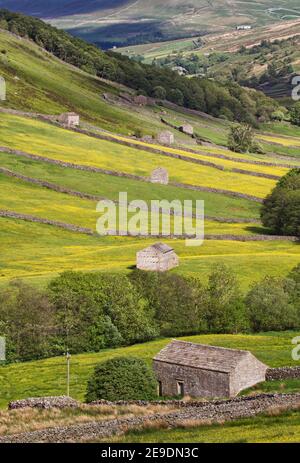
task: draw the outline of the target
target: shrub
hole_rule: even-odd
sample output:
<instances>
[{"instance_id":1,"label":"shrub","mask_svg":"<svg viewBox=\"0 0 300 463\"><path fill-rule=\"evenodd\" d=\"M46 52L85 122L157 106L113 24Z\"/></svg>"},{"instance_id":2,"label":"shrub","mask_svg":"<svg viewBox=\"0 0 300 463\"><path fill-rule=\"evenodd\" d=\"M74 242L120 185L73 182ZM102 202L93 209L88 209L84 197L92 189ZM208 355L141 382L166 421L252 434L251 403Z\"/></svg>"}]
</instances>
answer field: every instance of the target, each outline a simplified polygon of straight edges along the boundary
<instances>
[{"instance_id":1,"label":"shrub","mask_svg":"<svg viewBox=\"0 0 300 463\"><path fill-rule=\"evenodd\" d=\"M136 358L124 357L114 358L101 364L97 365L93 374L88 383L86 397L86 402L91 402L102 399L110 401L127 400L151 400L157 397L157 384L152 369L142 360Z\"/></svg>"}]
</instances>

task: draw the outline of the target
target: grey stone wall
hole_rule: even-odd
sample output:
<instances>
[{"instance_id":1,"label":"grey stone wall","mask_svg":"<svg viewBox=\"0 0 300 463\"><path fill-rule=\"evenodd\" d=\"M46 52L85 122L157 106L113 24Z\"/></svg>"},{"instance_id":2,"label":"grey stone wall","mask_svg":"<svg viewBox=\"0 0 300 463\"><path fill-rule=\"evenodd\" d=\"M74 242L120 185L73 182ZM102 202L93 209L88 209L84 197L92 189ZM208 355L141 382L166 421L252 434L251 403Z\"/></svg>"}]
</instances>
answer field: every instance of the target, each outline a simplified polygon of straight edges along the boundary
<instances>
[{"instance_id":1,"label":"grey stone wall","mask_svg":"<svg viewBox=\"0 0 300 463\"><path fill-rule=\"evenodd\" d=\"M208 398L219 397L230 397L230 379L228 374L224 373L198 369L187 367L181 365L169 364L165 362L158 361L154 361L153 366L157 380L161 383L162 391L162 395L167 396L174 396L178 395L177 382L184 382L184 394L193 397L204 397Z\"/></svg>"},{"instance_id":2,"label":"grey stone wall","mask_svg":"<svg viewBox=\"0 0 300 463\"><path fill-rule=\"evenodd\" d=\"M290 379L300 379L300 366L296 367L286 367L269 369L267 370L266 379L269 381L281 380Z\"/></svg>"},{"instance_id":3,"label":"grey stone wall","mask_svg":"<svg viewBox=\"0 0 300 463\"><path fill-rule=\"evenodd\" d=\"M268 412L274 409L287 410L300 407L300 393L297 394L263 394L255 396L239 398L225 401L203 402L195 403L194 406L183 406L172 412L162 413L158 413L150 415L101 421L97 421L69 426L56 427L13 435L7 435L0 437L0 443L37 443L41 442L58 443L88 441L88 440L95 441L101 439L106 439L112 435L121 434L132 429L141 429L146 426L152 426L164 425L165 427L174 428L185 424L190 425L210 422L215 423L233 420L255 416L259 414Z\"/></svg>"},{"instance_id":4,"label":"grey stone wall","mask_svg":"<svg viewBox=\"0 0 300 463\"><path fill-rule=\"evenodd\" d=\"M64 161L55 160L50 158L45 157L24 152L19 150L15 150L8 147L0 146L0 152L4 152L10 154L26 157L26 158L49 163L63 167L76 169L77 170L100 173L120 177L127 178L140 181L149 182L151 181L149 177L144 177L132 174L104 169L72 163ZM224 195L234 197L242 198L261 203L263 202L262 198L229 190L206 187L198 185L187 184L176 182L169 182L169 185L181 188L188 189L196 191L202 191L215 193Z\"/></svg>"},{"instance_id":5,"label":"grey stone wall","mask_svg":"<svg viewBox=\"0 0 300 463\"><path fill-rule=\"evenodd\" d=\"M60 409L67 408L75 408L79 407L79 402L69 397L65 396L51 396L53 397L29 398L10 402L8 407L10 411L11 410L21 409L28 408L51 409L56 408Z\"/></svg>"},{"instance_id":6,"label":"grey stone wall","mask_svg":"<svg viewBox=\"0 0 300 463\"><path fill-rule=\"evenodd\" d=\"M52 220L34 216L26 214L22 214L12 211L4 210L0 210L0 217L9 218L37 223L53 226L74 232L89 235L94 235L94 232L90 229L74 225Z\"/></svg>"}]
</instances>

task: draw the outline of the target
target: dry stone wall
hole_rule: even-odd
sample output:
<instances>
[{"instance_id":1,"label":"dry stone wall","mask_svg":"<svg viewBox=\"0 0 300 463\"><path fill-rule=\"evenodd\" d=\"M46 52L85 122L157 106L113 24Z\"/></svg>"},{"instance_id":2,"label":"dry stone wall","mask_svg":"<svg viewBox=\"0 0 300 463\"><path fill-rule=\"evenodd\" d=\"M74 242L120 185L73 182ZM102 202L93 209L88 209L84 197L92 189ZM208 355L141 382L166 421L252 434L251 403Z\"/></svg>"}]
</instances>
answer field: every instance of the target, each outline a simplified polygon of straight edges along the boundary
<instances>
[{"instance_id":1,"label":"dry stone wall","mask_svg":"<svg viewBox=\"0 0 300 463\"><path fill-rule=\"evenodd\" d=\"M115 171L88 166L71 163L69 162L56 160L45 157L24 152L19 150L15 150L7 147L1 146L0 148L0 152L4 152L6 153L24 157L38 161L45 162L59 166L84 171L90 172L101 173L109 175L141 181L149 183L151 181L149 177L144 177L118 171ZM197 191L210 192L218 194L246 199L257 202L261 203L264 201L258 197L237 192L223 189L219 189L175 182L169 182L169 186L170 185L181 188Z\"/></svg>"},{"instance_id":2,"label":"dry stone wall","mask_svg":"<svg viewBox=\"0 0 300 463\"><path fill-rule=\"evenodd\" d=\"M267 370L266 379L269 381L281 380L292 379L300 379L300 366L296 367L286 367L269 369Z\"/></svg>"},{"instance_id":3,"label":"dry stone wall","mask_svg":"<svg viewBox=\"0 0 300 463\"><path fill-rule=\"evenodd\" d=\"M263 394L255 396L245 397L223 401L201 402L181 406L173 412L161 413L143 416L138 416L130 418L124 418L80 424L71 426L57 427L14 435L8 435L0 437L0 443L38 443L42 442L57 443L86 441L90 441L108 438L113 435L120 434L132 429L140 429L146 426L155 426L162 424L171 428L175 428L186 424L191 425L193 422L199 424L208 422L213 423L228 421L255 416L275 409L286 410L300 407L300 393L296 394ZM176 402L172 402L173 407Z\"/></svg>"}]
</instances>

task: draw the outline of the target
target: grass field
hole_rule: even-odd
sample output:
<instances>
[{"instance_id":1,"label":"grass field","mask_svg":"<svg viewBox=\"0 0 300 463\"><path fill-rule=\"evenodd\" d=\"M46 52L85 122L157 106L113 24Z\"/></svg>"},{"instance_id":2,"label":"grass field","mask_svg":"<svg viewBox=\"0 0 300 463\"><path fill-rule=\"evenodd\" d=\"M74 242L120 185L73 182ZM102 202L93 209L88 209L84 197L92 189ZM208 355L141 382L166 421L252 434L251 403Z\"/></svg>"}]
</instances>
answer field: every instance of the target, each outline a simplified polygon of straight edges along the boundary
<instances>
[{"instance_id":1,"label":"grass field","mask_svg":"<svg viewBox=\"0 0 300 463\"><path fill-rule=\"evenodd\" d=\"M30 153L58 160L70 162L77 164L98 167L104 169L110 169L142 176L149 176L154 168L159 166L168 169L171 181L224 189L235 191L264 198L275 185L275 181L263 178L237 174L226 170L222 171L214 168L195 164L157 154L153 154L107 141L99 140L84 135L71 132L42 122L5 114L2 114L0 118L1 123L0 144L8 147L25 151L29 149Z\"/></svg>"},{"instance_id":2,"label":"grass field","mask_svg":"<svg viewBox=\"0 0 300 463\"><path fill-rule=\"evenodd\" d=\"M135 265L136 257L136 252L158 240L150 239L119 237L94 237L78 234L49 226L10 219L1 218L0 223L1 252L0 273L0 281L4 284L14 277L25 278L37 285L45 285L49 280L64 270L127 272ZM193 275L206 281L213 265L222 262L229 266L237 275L243 290L247 289L252 283L267 275L284 276L300 262L299 244L284 241L250 242L218 241L206 241L201 247L187 247L184 240L163 240L174 247L180 258L180 266L174 271L187 275Z\"/></svg>"},{"instance_id":3,"label":"grass field","mask_svg":"<svg viewBox=\"0 0 300 463\"><path fill-rule=\"evenodd\" d=\"M21 180L12 178L0 173L0 186L1 190L0 205L0 209L7 210L11 210L20 213L28 214L43 218L72 224L91 229L96 232L96 220L102 215L96 212L97 201L93 201L79 198L47 189ZM206 234L227 234L250 235L254 233L264 233L269 231L254 223L239 224L225 223L220 223L206 219L205 226ZM151 225L151 220L147 213L140 212L144 220ZM172 231L174 220L172 216L170 220ZM119 217L119 209L117 206L117 212ZM122 227L118 226L118 230L122 230ZM133 215L134 214L129 214L129 218Z\"/></svg>"},{"instance_id":4,"label":"grass field","mask_svg":"<svg viewBox=\"0 0 300 463\"><path fill-rule=\"evenodd\" d=\"M119 200L119 192L127 192L129 201L141 198L149 204L151 200L158 200L164 198L170 201L174 199L195 201L200 199L205 201L205 214L209 216L231 218L242 218L255 219L259 218L260 204L245 199L226 196L219 194L182 189L171 186L165 186L157 184L151 184L125 178L111 176L99 173L80 171L74 169L66 168L1 152L0 155L1 166L13 171L32 178L41 179L77 191L115 200Z\"/></svg>"},{"instance_id":5,"label":"grass field","mask_svg":"<svg viewBox=\"0 0 300 463\"><path fill-rule=\"evenodd\" d=\"M0 367L0 407L5 407L10 400L33 396L62 395L65 391L65 372L66 366L64 357L58 357L49 359L19 364L14 364ZM284 332L282 333L269 333L254 335L204 335L182 338L190 341L226 347L251 350L262 362L274 367L288 365L296 365L291 356L292 339L298 334L294 332ZM87 381L97 363L119 356L135 356L143 359L150 364L154 355L168 343L171 339L163 339L122 348L104 350L99 353L91 354L73 355L71 362L71 396L83 401L86 388ZM300 386L300 381L293 381L282 384L282 390L290 391ZM270 383L270 389L277 390L280 385L276 383Z\"/></svg>"},{"instance_id":6,"label":"grass field","mask_svg":"<svg viewBox=\"0 0 300 463\"><path fill-rule=\"evenodd\" d=\"M298 443L300 436L300 411L291 411L280 414L260 416L226 423L202 426L172 429L163 429L134 431L128 432L125 436L112 438L111 442L126 443L229 443Z\"/></svg>"}]
</instances>

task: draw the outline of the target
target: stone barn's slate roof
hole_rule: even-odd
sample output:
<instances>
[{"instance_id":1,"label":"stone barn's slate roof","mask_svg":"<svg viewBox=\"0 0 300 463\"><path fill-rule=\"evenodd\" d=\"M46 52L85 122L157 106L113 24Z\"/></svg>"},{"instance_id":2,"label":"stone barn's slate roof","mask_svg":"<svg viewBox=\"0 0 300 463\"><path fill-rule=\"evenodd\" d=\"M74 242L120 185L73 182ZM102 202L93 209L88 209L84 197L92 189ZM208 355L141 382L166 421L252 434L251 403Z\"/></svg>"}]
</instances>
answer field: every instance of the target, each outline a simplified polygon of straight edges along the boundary
<instances>
[{"instance_id":1,"label":"stone barn's slate roof","mask_svg":"<svg viewBox=\"0 0 300 463\"><path fill-rule=\"evenodd\" d=\"M192 343L188 342L174 340L163 349L154 357L154 361L159 361L167 363L214 371L229 373L234 370L242 359L252 354L247 351L238 350L212 346Z\"/></svg>"},{"instance_id":2,"label":"stone barn's slate roof","mask_svg":"<svg viewBox=\"0 0 300 463\"><path fill-rule=\"evenodd\" d=\"M173 248L163 243L159 242L160 243L156 243L148 248L146 249L153 249L162 254L167 254L165 253L173 252L174 250Z\"/></svg>"}]
</instances>

